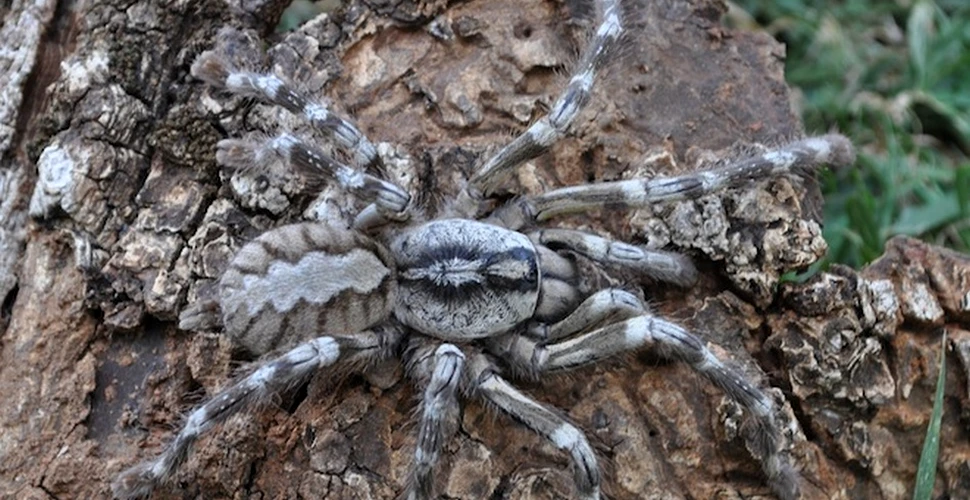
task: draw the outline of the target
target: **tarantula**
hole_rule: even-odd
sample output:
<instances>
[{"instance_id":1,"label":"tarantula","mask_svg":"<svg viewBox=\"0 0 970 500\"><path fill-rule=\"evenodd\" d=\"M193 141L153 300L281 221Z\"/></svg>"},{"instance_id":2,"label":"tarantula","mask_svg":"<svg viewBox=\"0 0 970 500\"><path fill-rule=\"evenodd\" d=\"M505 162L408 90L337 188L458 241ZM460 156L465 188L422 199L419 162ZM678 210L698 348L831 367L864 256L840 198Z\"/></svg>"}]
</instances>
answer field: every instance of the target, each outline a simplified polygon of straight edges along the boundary
<instances>
[{"instance_id":1,"label":"tarantula","mask_svg":"<svg viewBox=\"0 0 970 500\"><path fill-rule=\"evenodd\" d=\"M417 441L405 496L414 500L434 495L433 472L446 442L458 430L460 398L478 398L550 440L571 457L576 493L583 499L599 499L602 480L597 458L584 433L553 410L513 387L506 376L535 379L650 346L691 366L748 411L756 429L753 450L773 491L782 498L798 497L798 475L781 450L773 401L739 371L718 359L698 336L649 311L637 295L618 288L593 290L580 262L684 286L695 283L698 272L686 256L641 247L578 230L546 227L543 221L592 208L638 208L665 201L689 199L768 176L808 172L822 164L850 164L855 156L850 142L839 134L809 138L718 168L677 177L627 180L575 186L517 198L492 209L488 202L502 182L523 163L542 154L564 136L590 97L595 78L623 33L623 14L618 0L596 0L597 27L564 90L546 115L482 164L447 208L435 220L425 220L404 188L370 173L382 162L374 145L351 123L277 76L233 66L223 47L200 55L191 73L211 86L280 106L303 117L352 156L351 166L340 162L316 146L286 132L263 141L225 139L218 145L217 160L223 166L252 169L278 157L302 175L323 177L369 203L349 225L335 220L290 224L266 232L239 250L220 280L217 309L197 303L180 316L180 328L195 329L215 317L234 341L258 356L277 353L194 410L160 456L124 471L111 486L117 498L138 498L173 476L196 439L213 425L307 379L319 371L343 367L364 370L379 360L399 357L422 392Z\"/></svg>"}]
</instances>

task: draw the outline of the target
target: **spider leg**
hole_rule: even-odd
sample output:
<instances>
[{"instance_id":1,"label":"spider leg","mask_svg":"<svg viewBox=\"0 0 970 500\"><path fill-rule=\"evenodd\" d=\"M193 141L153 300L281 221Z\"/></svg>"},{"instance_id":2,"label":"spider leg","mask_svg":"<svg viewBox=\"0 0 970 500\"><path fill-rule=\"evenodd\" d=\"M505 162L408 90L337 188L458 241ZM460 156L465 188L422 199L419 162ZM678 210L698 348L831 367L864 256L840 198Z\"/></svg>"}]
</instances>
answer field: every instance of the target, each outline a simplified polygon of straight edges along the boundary
<instances>
[{"instance_id":1,"label":"spider leg","mask_svg":"<svg viewBox=\"0 0 970 500\"><path fill-rule=\"evenodd\" d=\"M354 152L355 163L364 167L378 166L380 160L375 147L352 122L337 115L328 109L326 105L304 94L282 79L270 73L243 71L233 68L229 60L218 49L203 53L193 64L191 68L192 75L206 82L213 87L227 90L232 93L242 96L253 97L267 103L280 106L295 114L303 116L314 126L335 140L338 144L346 149Z\"/></svg>"},{"instance_id":2,"label":"spider leg","mask_svg":"<svg viewBox=\"0 0 970 500\"><path fill-rule=\"evenodd\" d=\"M680 176L650 179L638 179L600 183L562 188L532 197L528 210L535 220L541 221L557 216L585 211L590 209L617 206L628 208L647 207L655 203L696 198L724 188L741 185L750 181L791 172L800 173L809 172L823 164L842 166L853 164L855 157L853 147L847 138L836 133L796 141L780 148L721 167Z\"/></svg>"},{"instance_id":3,"label":"spider leg","mask_svg":"<svg viewBox=\"0 0 970 500\"><path fill-rule=\"evenodd\" d=\"M563 371L595 363L601 360L648 347L656 347L664 354L684 362L724 391L729 397L744 407L753 416L754 432L749 442L753 454L761 461L763 470L772 488L779 497L785 499L798 498L798 475L779 449L780 429L774 417L774 406L769 397L737 370L722 362L703 344L702 340L679 325L650 314L645 314L614 323L567 340L545 345L523 336L507 341L504 352L513 366L526 365L521 370L537 374Z\"/></svg>"},{"instance_id":4,"label":"spider leg","mask_svg":"<svg viewBox=\"0 0 970 500\"><path fill-rule=\"evenodd\" d=\"M321 150L290 134L283 133L262 143L237 139L222 140L218 145L217 160L220 164L236 168L249 169L261 167L268 155L275 155L284 159L296 170L314 180L321 176L328 180L334 180L346 189L356 193L366 201L372 201L383 219L400 220L406 218L410 195L398 185L365 173L360 169L351 167L335 160ZM206 51L194 62L191 71L194 76L217 88L225 89L237 95L254 97L264 102L280 106L295 114L301 115L345 149L353 151L355 163L366 168L379 166L380 159L374 146L353 123L332 113L324 104L302 93L282 79L272 74L237 70L219 50ZM373 220L368 225L377 225Z\"/></svg>"},{"instance_id":5,"label":"spider leg","mask_svg":"<svg viewBox=\"0 0 970 500\"><path fill-rule=\"evenodd\" d=\"M352 226L356 230L367 233L371 233L376 228L390 222L402 222L407 220L410 216L406 209L407 202L406 201L401 211L397 212L390 210L377 203L372 203L368 205L355 216Z\"/></svg>"},{"instance_id":6,"label":"spider leg","mask_svg":"<svg viewBox=\"0 0 970 500\"><path fill-rule=\"evenodd\" d=\"M434 484L433 477L434 468L441 454L443 447L458 429L460 410L457 396L464 370L465 356L457 347L451 344L440 344L433 354L417 361L413 370L419 379L425 379L424 390L417 442L407 493L403 497L409 500L425 500L433 497Z\"/></svg>"},{"instance_id":7,"label":"spider leg","mask_svg":"<svg viewBox=\"0 0 970 500\"><path fill-rule=\"evenodd\" d=\"M514 332L490 339L486 344L489 352L498 358L507 360L510 367L517 376L535 380L540 378L540 371L546 368L541 360L533 358L538 355L545 356L545 351L541 346L561 340L596 327L648 314L648 309L635 294L616 288L611 288L598 291L585 299L564 318L555 322L538 321L531 325L523 332Z\"/></svg>"},{"instance_id":8,"label":"spider leg","mask_svg":"<svg viewBox=\"0 0 970 500\"><path fill-rule=\"evenodd\" d=\"M535 242L553 249L566 248L604 265L611 265L633 270L655 279L685 287L689 287L697 282L698 272L688 257L677 253L647 249L621 242L612 240L581 231L568 229L545 229L532 233L531 238Z\"/></svg>"},{"instance_id":9,"label":"spider leg","mask_svg":"<svg viewBox=\"0 0 970 500\"><path fill-rule=\"evenodd\" d=\"M588 102L597 73L605 64L611 48L615 46L623 31L619 0L598 0L596 7L599 22L599 26L583 53L575 72L566 88L557 99L550 111L488 160L470 180L468 188L463 194L474 197L476 193L487 196L491 194L511 171L523 163L542 154L566 133L578 114Z\"/></svg>"},{"instance_id":10,"label":"spider leg","mask_svg":"<svg viewBox=\"0 0 970 500\"><path fill-rule=\"evenodd\" d=\"M608 320L623 320L644 314L648 312L647 308L637 296L624 290L613 288L598 291L588 297L566 317L559 321L551 324L545 323L539 323L529 329L528 334L532 337L547 342L552 342L567 338L577 333L589 329L592 325L602 324Z\"/></svg>"},{"instance_id":11,"label":"spider leg","mask_svg":"<svg viewBox=\"0 0 970 500\"><path fill-rule=\"evenodd\" d=\"M219 164L233 168L248 169L266 164L269 157L276 156L286 161L298 171L310 178L321 177L338 182L341 186L366 201L372 201L379 211L395 217L406 210L410 201L410 195L400 186L355 169L332 158L321 149L291 134L283 133L275 137L260 143L255 141L238 139L225 139L218 143L216 157Z\"/></svg>"},{"instance_id":12,"label":"spider leg","mask_svg":"<svg viewBox=\"0 0 970 500\"><path fill-rule=\"evenodd\" d=\"M581 276L573 260L565 257L542 245L535 245L539 258L541 273L539 301L532 319L547 323L562 317L569 310L570 310L584 298L579 287L582 281Z\"/></svg>"},{"instance_id":13,"label":"spider leg","mask_svg":"<svg viewBox=\"0 0 970 500\"><path fill-rule=\"evenodd\" d=\"M363 332L354 335L322 336L304 343L261 366L251 373L220 392L190 414L181 430L160 455L153 459L125 470L111 483L114 497L124 499L147 497L157 485L171 478L186 458L192 446L201 434L216 424L235 414L246 410L252 406L269 402L273 395L304 382L316 371L343 361L360 364L390 356L395 350L401 334L392 329Z\"/></svg>"},{"instance_id":14,"label":"spider leg","mask_svg":"<svg viewBox=\"0 0 970 500\"><path fill-rule=\"evenodd\" d=\"M483 355L478 355L471 359L470 368L473 393L480 395L485 401L492 404L515 419L551 441L557 447L569 453L573 463L574 481L578 492L583 500L598 500L600 496L601 474L594 452L583 432L549 407L541 404L515 388L495 372L492 363Z\"/></svg>"}]
</instances>

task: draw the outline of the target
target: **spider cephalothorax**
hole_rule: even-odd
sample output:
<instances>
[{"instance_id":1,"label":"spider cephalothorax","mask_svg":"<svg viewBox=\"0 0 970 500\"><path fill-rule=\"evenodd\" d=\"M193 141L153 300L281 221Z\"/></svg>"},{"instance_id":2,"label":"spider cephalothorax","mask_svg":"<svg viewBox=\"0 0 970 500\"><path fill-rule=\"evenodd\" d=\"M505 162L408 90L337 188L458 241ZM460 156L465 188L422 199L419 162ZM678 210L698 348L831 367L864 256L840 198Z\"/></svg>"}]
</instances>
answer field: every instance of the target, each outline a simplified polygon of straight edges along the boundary
<instances>
[{"instance_id":1,"label":"spider cephalothorax","mask_svg":"<svg viewBox=\"0 0 970 500\"><path fill-rule=\"evenodd\" d=\"M664 201L687 199L762 177L804 171L826 163L845 164L853 162L852 146L838 134L808 138L718 168L677 177L627 180L568 187L516 199L493 210L485 202L514 169L545 151L566 133L589 98L596 75L624 31L619 0L597 1L598 25L567 86L547 114L479 167L456 197L428 221L404 188L365 170L381 162L375 147L355 126L274 75L232 66L225 45L201 55L191 73L213 86L282 106L307 120L349 153L352 165L342 164L317 147L287 132L263 141L224 140L216 156L221 165L254 169L269 158L280 157L298 173L325 178L370 203L349 223L339 219L291 224L265 232L238 252L219 282L218 309L194 304L181 317L180 326L191 330L210 323L212 311L237 343L267 360L192 412L175 438L157 458L125 471L113 484L117 497L141 497L172 476L199 435L217 422L323 371L345 365L362 371L380 359L401 358L422 394L416 448L405 497L426 499L434 495L433 471L445 444L458 428L460 398L478 398L544 436L571 457L578 497L599 499L602 479L596 455L582 431L555 411L516 389L506 376L536 378L586 365L630 351L652 347L693 367L749 412L756 435L751 447L774 491L782 498L798 497L798 476L781 449L773 401L737 370L718 359L698 337L677 324L649 312L637 295L618 288L595 289L580 263L689 287L698 277L693 265L682 255L629 244L579 230L549 227L545 222L557 216L603 207L638 208Z\"/></svg>"}]
</instances>

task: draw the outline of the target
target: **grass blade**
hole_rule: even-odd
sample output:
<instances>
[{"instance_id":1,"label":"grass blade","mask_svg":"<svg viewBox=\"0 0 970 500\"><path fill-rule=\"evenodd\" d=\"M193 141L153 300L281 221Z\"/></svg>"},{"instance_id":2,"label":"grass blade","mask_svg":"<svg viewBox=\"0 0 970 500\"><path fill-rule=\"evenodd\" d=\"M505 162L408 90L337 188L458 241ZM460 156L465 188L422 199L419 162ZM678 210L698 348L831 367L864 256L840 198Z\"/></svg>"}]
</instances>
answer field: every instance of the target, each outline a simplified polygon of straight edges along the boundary
<instances>
[{"instance_id":1,"label":"grass blade","mask_svg":"<svg viewBox=\"0 0 970 500\"><path fill-rule=\"evenodd\" d=\"M944 330L941 348L939 367L939 374L937 382L932 412L919 462L913 498L915 500L929 500L932 495L935 481L940 441L940 430L942 417L946 367L945 368L946 331Z\"/></svg>"},{"instance_id":2,"label":"grass blade","mask_svg":"<svg viewBox=\"0 0 970 500\"><path fill-rule=\"evenodd\" d=\"M934 6L932 2L926 1L919 1L913 7L907 22L906 32L908 39L911 60L916 76L919 88L923 88L927 79L927 62L929 49L935 31L934 22Z\"/></svg>"}]
</instances>

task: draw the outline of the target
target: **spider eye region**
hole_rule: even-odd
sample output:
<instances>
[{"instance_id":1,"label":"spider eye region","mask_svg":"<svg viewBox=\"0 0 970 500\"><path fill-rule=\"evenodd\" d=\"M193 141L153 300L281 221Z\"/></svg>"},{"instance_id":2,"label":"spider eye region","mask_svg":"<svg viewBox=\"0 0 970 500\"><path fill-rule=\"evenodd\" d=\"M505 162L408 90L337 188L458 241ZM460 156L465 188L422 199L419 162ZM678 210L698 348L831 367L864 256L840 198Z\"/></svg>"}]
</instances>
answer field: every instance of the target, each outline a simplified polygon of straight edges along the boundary
<instances>
[{"instance_id":1,"label":"spider eye region","mask_svg":"<svg viewBox=\"0 0 970 500\"><path fill-rule=\"evenodd\" d=\"M453 219L435 221L419 226L397 238L391 245L391 251L397 262L399 283L395 314L401 322L427 335L451 341L457 341L487 337L505 332L533 316L538 301L540 272L535 247L525 235L499 227L471 220Z\"/></svg>"}]
</instances>

